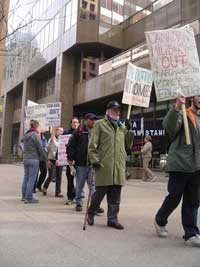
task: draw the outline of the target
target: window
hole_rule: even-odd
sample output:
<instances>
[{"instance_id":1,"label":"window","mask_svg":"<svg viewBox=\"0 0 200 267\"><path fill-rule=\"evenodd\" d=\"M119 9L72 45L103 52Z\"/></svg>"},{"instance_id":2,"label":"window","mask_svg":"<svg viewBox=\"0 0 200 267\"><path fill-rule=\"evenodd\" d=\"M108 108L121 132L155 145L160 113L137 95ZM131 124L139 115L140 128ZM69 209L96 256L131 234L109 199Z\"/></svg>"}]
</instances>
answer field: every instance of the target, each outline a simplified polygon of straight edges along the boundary
<instances>
[{"instance_id":1,"label":"window","mask_svg":"<svg viewBox=\"0 0 200 267\"><path fill-rule=\"evenodd\" d=\"M52 19L49 25L49 44L53 43L54 39L54 19Z\"/></svg>"},{"instance_id":2,"label":"window","mask_svg":"<svg viewBox=\"0 0 200 267\"><path fill-rule=\"evenodd\" d=\"M83 0L82 3L82 7L83 9L87 9L87 5L88 3L87 2Z\"/></svg>"},{"instance_id":3,"label":"window","mask_svg":"<svg viewBox=\"0 0 200 267\"><path fill-rule=\"evenodd\" d=\"M41 35L40 40L40 51L43 51L44 47L44 28L43 28L40 34Z\"/></svg>"},{"instance_id":4,"label":"window","mask_svg":"<svg viewBox=\"0 0 200 267\"><path fill-rule=\"evenodd\" d=\"M71 13L72 3L70 2L66 5L65 18L65 31L66 31L70 28L71 22Z\"/></svg>"},{"instance_id":5,"label":"window","mask_svg":"<svg viewBox=\"0 0 200 267\"><path fill-rule=\"evenodd\" d=\"M95 71L96 64L91 62L90 63L90 70Z\"/></svg>"},{"instance_id":6,"label":"window","mask_svg":"<svg viewBox=\"0 0 200 267\"><path fill-rule=\"evenodd\" d=\"M54 42L59 36L59 13L56 17L55 15L54 22Z\"/></svg>"},{"instance_id":7,"label":"window","mask_svg":"<svg viewBox=\"0 0 200 267\"><path fill-rule=\"evenodd\" d=\"M48 47L49 43L49 23L45 26L44 31L44 49Z\"/></svg>"},{"instance_id":8,"label":"window","mask_svg":"<svg viewBox=\"0 0 200 267\"><path fill-rule=\"evenodd\" d=\"M90 4L90 11L94 12L95 10L95 5L94 4Z\"/></svg>"},{"instance_id":9,"label":"window","mask_svg":"<svg viewBox=\"0 0 200 267\"><path fill-rule=\"evenodd\" d=\"M72 14L71 21L71 25L72 27L75 23L76 25L77 19L78 5L78 0L73 0L72 3Z\"/></svg>"}]
</instances>

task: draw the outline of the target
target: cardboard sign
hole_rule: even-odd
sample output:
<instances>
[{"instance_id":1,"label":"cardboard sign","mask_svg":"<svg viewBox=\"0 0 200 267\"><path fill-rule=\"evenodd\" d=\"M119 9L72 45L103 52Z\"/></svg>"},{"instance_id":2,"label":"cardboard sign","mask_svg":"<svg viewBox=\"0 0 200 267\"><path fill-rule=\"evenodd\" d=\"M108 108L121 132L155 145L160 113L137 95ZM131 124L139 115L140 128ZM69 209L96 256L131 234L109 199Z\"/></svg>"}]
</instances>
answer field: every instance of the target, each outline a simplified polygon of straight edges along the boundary
<instances>
[{"instance_id":1,"label":"cardboard sign","mask_svg":"<svg viewBox=\"0 0 200 267\"><path fill-rule=\"evenodd\" d=\"M68 134L70 135L60 135L58 138L58 161L57 159L58 166L64 166L68 165L67 159L66 148L67 143L68 145L69 139L70 139L72 135Z\"/></svg>"},{"instance_id":2,"label":"cardboard sign","mask_svg":"<svg viewBox=\"0 0 200 267\"><path fill-rule=\"evenodd\" d=\"M61 124L61 103L59 102L57 103L51 103L47 104L47 108L46 121L46 126L60 126Z\"/></svg>"},{"instance_id":3,"label":"cardboard sign","mask_svg":"<svg viewBox=\"0 0 200 267\"><path fill-rule=\"evenodd\" d=\"M192 28L182 28L180 29L172 29L159 31L147 32L145 33L148 47L149 51L150 61L153 74L157 99L159 101L163 101L167 100L174 99L179 95L184 95L185 97L189 97L200 94L200 72L199 61L194 34Z\"/></svg>"},{"instance_id":4,"label":"cardboard sign","mask_svg":"<svg viewBox=\"0 0 200 267\"><path fill-rule=\"evenodd\" d=\"M129 63L127 69L124 91L123 96L122 103L135 106L144 107L149 107L150 98L153 79L152 76L151 71L141 68L136 66L131 63Z\"/></svg>"}]
</instances>

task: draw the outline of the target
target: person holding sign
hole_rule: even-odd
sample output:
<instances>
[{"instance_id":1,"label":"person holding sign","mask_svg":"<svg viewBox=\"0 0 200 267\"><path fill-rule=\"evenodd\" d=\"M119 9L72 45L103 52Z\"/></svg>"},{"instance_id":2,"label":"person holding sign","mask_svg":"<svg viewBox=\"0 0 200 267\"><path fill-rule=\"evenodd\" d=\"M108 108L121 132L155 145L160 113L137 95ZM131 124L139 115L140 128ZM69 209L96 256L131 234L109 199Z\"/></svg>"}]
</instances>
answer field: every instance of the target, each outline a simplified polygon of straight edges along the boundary
<instances>
[{"instance_id":1,"label":"person holding sign","mask_svg":"<svg viewBox=\"0 0 200 267\"><path fill-rule=\"evenodd\" d=\"M200 202L200 96L194 96L191 100L191 107L187 111L188 122L191 139L191 144L187 145L186 142L184 127L183 122L182 105L184 105L186 100L184 96L182 96L177 98L176 103L166 116L163 122L164 127L171 139L171 143L169 150L166 169L169 173L168 191L169 193L165 199L161 207L156 215L154 223L157 234L160 237L167 237L168 233L166 227L170 215L179 204L183 197L182 208L182 224L185 233L183 237L187 245L196 246L200 247L200 233L197 224L198 214L198 210Z\"/></svg>"},{"instance_id":2,"label":"person holding sign","mask_svg":"<svg viewBox=\"0 0 200 267\"><path fill-rule=\"evenodd\" d=\"M105 118L97 121L92 132L91 140L89 146L89 153L88 153L90 162L95 171L95 182L96 190L93 195L91 200L91 204L89 208L87 221L89 225L94 225L94 220L95 212L100 205L105 195L107 195L108 212L107 217L108 215L107 225L116 229L121 230L125 228L118 222L118 216L120 205L121 189L125 182L125 171L126 153L126 149L131 148L133 143L133 132L129 131L131 128L131 124L129 120L126 120L125 125L120 122L120 104L116 101L112 101L108 103Z\"/></svg>"}]
</instances>

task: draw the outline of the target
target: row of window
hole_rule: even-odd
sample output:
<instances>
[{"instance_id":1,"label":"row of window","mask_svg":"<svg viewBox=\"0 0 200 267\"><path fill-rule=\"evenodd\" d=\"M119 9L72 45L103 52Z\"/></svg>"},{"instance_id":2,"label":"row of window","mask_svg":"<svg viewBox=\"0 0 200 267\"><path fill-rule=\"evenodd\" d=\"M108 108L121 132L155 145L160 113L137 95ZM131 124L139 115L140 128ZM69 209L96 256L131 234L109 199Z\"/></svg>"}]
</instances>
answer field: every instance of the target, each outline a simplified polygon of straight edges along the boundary
<instances>
[{"instance_id":1,"label":"row of window","mask_svg":"<svg viewBox=\"0 0 200 267\"><path fill-rule=\"evenodd\" d=\"M33 8L32 15L33 19L37 19L41 17L41 16L47 9L55 0L41 0L37 1L37 2Z\"/></svg>"}]
</instances>

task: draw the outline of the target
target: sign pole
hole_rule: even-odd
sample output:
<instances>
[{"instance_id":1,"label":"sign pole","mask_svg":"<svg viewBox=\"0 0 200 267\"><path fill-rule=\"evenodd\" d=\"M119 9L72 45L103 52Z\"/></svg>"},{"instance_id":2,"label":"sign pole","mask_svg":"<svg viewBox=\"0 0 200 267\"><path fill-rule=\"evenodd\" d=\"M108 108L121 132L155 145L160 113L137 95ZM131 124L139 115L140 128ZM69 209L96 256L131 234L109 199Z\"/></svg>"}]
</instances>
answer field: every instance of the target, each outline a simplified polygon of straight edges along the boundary
<instances>
[{"instance_id":1,"label":"sign pole","mask_svg":"<svg viewBox=\"0 0 200 267\"><path fill-rule=\"evenodd\" d=\"M131 111L132 105L130 105L128 106L127 119L130 119Z\"/></svg>"},{"instance_id":2,"label":"sign pole","mask_svg":"<svg viewBox=\"0 0 200 267\"><path fill-rule=\"evenodd\" d=\"M182 104L183 119L185 132L186 142L187 145L190 145L191 143L189 128L187 115L186 110L185 104Z\"/></svg>"}]
</instances>

